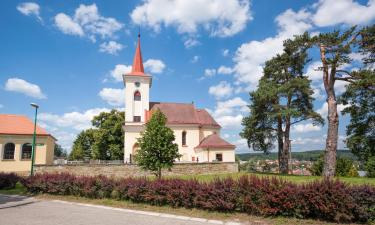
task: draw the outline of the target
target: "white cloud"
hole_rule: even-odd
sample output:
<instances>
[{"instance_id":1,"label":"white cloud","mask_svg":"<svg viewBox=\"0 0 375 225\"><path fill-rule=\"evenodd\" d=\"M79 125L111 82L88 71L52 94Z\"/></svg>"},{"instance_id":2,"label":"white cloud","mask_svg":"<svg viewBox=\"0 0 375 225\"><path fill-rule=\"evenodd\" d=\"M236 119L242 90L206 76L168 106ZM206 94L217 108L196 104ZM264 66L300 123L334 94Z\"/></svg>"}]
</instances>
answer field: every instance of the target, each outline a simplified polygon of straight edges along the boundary
<instances>
[{"instance_id":1,"label":"white cloud","mask_svg":"<svg viewBox=\"0 0 375 225\"><path fill-rule=\"evenodd\" d=\"M375 0L368 0L367 5L363 5L355 1L351 0L339 0L341 1L333 0L321 0L314 6L317 8L313 18L314 23L318 26L330 26L342 23L350 25L368 24L375 19Z\"/></svg>"},{"instance_id":2,"label":"white cloud","mask_svg":"<svg viewBox=\"0 0 375 225\"><path fill-rule=\"evenodd\" d=\"M254 40L243 44L237 49L233 60L235 61L234 69L236 81L237 84L242 84L246 85L246 89L251 90L257 86L258 82L262 75L264 62L274 57L277 53L281 53L283 49L283 41L288 38L290 38L312 28L310 21L311 14L305 10L301 10L297 12L289 9L276 17L275 21L277 22L279 29L278 34L274 37L269 37L261 41L256 41Z\"/></svg>"},{"instance_id":3,"label":"white cloud","mask_svg":"<svg viewBox=\"0 0 375 225\"><path fill-rule=\"evenodd\" d=\"M83 36L84 34L82 27L77 23L70 18L70 17L63 13L60 13L56 15L54 19L55 20L55 24L63 33L72 35Z\"/></svg>"},{"instance_id":4,"label":"white cloud","mask_svg":"<svg viewBox=\"0 0 375 225\"><path fill-rule=\"evenodd\" d=\"M211 69L207 68L206 70L205 68L204 75L204 76L208 77L212 77L215 76L216 72L216 69Z\"/></svg>"},{"instance_id":5,"label":"white cloud","mask_svg":"<svg viewBox=\"0 0 375 225\"><path fill-rule=\"evenodd\" d=\"M207 109L219 124L225 129L237 129L241 128L241 123L243 116L244 113L248 113L248 110L247 103L244 101L239 97L235 97L235 98L224 101L218 101L213 111L208 109Z\"/></svg>"},{"instance_id":6,"label":"white cloud","mask_svg":"<svg viewBox=\"0 0 375 225\"><path fill-rule=\"evenodd\" d=\"M92 127L91 122L94 116L98 115L101 112L108 112L111 110L107 108L93 108L81 113L82 112L75 112L77 111L66 113L65 113L61 115L50 113L40 113L38 117L40 121L55 127L66 128L68 127L73 129L79 131L90 128Z\"/></svg>"},{"instance_id":7,"label":"white cloud","mask_svg":"<svg viewBox=\"0 0 375 225\"><path fill-rule=\"evenodd\" d=\"M194 63L198 62L200 58L201 57L196 55L192 58L191 62Z\"/></svg>"},{"instance_id":8,"label":"white cloud","mask_svg":"<svg viewBox=\"0 0 375 225\"><path fill-rule=\"evenodd\" d=\"M22 79L16 78L11 78L9 79L8 79L5 85L5 90L9 91L18 92L26 95L32 97L40 99L45 99L46 97L46 95L42 93L42 92L39 86L35 84L30 83Z\"/></svg>"},{"instance_id":9,"label":"white cloud","mask_svg":"<svg viewBox=\"0 0 375 225\"><path fill-rule=\"evenodd\" d=\"M210 95L212 95L216 98L218 99L230 97L233 93L233 88L229 83L225 81L221 81L218 85L215 86L211 86L208 91Z\"/></svg>"},{"instance_id":10,"label":"white cloud","mask_svg":"<svg viewBox=\"0 0 375 225\"><path fill-rule=\"evenodd\" d=\"M152 28L156 31L160 31L162 24L166 27L170 26L175 27L179 33L184 33L193 34L197 32L199 27L201 27L209 32L213 36L225 37L233 35L241 31L245 28L247 22L252 19L250 11L250 4L248 0L228 0L224 1L218 0L210 0L206 1L194 0L176 0L172 1L168 0L145 0L142 4L134 9L131 14L131 18L134 23L146 25Z\"/></svg>"},{"instance_id":11,"label":"white cloud","mask_svg":"<svg viewBox=\"0 0 375 225\"><path fill-rule=\"evenodd\" d=\"M110 54L115 55L119 54L117 53L122 50L124 46L121 44L114 41L108 41L110 42L105 42L101 44L99 50L100 52L104 52Z\"/></svg>"},{"instance_id":12,"label":"white cloud","mask_svg":"<svg viewBox=\"0 0 375 225\"><path fill-rule=\"evenodd\" d=\"M222 55L225 57L229 55L229 49L225 49L222 51Z\"/></svg>"},{"instance_id":13,"label":"white cloud","mask_svg":"<svg viewBox=\"0 0 375 225\"><path fill-rule=\"evenodd\" d=\"M123 79L122 75L127 73L131 72L132 66L130 65L117 64L114 69L109 72L110 76L117 82L122 82L123 80Z\"/></svg>"},{"instance_id":14,"label":"white cloud","mask_svg":"<svg viewBox=\"0 0 375 225\"><path fill-rule=\"evenodd\" d=\"M166 66L162 60L154 59L148 59L144 64L146 70L151 71L149 72L159 74L163 72Z\"/></svg>"},{"instance_id":15,"label":"white cloud","mask_svg":"<svg viewBox=\"0 0 375 225\"><path fill-rule=\"evenodd\" d=\"M113 106L123 106L125 103L125 93L124 89L105 88L104 88L99 92L99 96L105 101L109 104Z\"/></svg>"},{"instance_id":16,"label":"white cloud","mask_svg":"<svg viewBox=\"0 0 375 225\"><path fill-rule=\"evenodd\" d=\"M103 39L109 38L113 38L115 33L120 30L124 25L115 19L110 17L104 17L99 14L96 4L88 5L81 4L75 11L74 17L63 13L60 13L55 16L55 23L58 28L64 33L73 35L84 36L84 35L91 39L94 43L96 40L97 35Z\"/></svg>"},{"instance_id":17,"label":"white cloud","mask_svg":"<svg viewBox=\"0 0 375 225\"><path fill-rule=\"evenodd\" d=\"M299 124L293 125L292 129L293 129L294 132L299 133L303 133L315 131L319 131L321 130L321 126L316 125L315 127L312 123L308 123L306 124Z\"/></svg>"},{"instance_id":18,"label":"white cloud","mask_svg":"<svg viewBox=\"0 0 375 225\"><path fill-rule=\"evenodd\" d=\"M184 44L185 48L189 49L190 48L194 47L201 44L200 43L195 37L189 37L188 39L184 41Z\"/></svg>"},{"instance_id":19,"label":"white cloud","mask_svg":"<svg viewBox=\"0 0 375 225\"><path fill-rule=\"evenodd\" d=\"M229 67L224 66L220 66L217 70L217 73L220 74L229 74L233 73L233 69Z\"/></svg>"},{"instance_id":20,"label":"white cloud","mask_svg":"<svg viewBox=\"0 0 375 225\"><path fill-rule=\"evenodd\" d=\"M305 137L301 138L302 137L298 137L293 140L292 141L292 147L295 143L295 145L299 145L314 144L319 144L324 143L324 139L322 138L309 138ZM311 151L311 146L310 149Z\"/></svg>"},{"instance_id":21,"label":"white cloud","mask_svg":"<svg viewBox=\"0 0 375 225\"><path fill-rule=\"evenodd\" d=\"M37 3L31 2L25 2L17 5L17 10L23 14L27 16L33 15L37 17L38 19L38 20L42 21L42 18L40 16L40 7Z\"/></svg>"},{"instance_id":22,"label":"white cloud","mask_svg":"<svg viewBox=\"0 0 375 225\"><path fill-rule=\"evenodd\" d=\"M320 70L318 69L322 67L322 65L321 61L314 61L308 65L307 70L305 75L308 76L310 80L315 81L321 81L323 78L323 72Z\"/></svg>"}]
</instances>

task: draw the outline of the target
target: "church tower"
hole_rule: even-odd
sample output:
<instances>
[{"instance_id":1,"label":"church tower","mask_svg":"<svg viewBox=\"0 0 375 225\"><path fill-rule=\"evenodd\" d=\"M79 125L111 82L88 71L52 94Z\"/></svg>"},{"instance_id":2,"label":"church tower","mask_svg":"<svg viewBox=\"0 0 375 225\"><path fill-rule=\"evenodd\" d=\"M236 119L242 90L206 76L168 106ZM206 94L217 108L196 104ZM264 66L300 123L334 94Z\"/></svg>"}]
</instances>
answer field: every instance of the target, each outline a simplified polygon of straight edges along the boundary
<instances>
[{"instance_id":1,"label":"church tower","mask_svg":"<svg viewBox=\"0 0 375 225\"><path fill-rule=\"evenodd\" d=\"M152 77L144 72L144 69L141 51L140 40L140 34L138 34L138 41L136 49L131 72L127 74L123 75L123 79L125 87L125 123L124 127L125 133L125 137L124 162L132 162L132 157L137 149L136 142L140 132L143 130L143 126L146 121L149 109L149 93L151 86L152 81Z\"/></svg>"}]
</instances>

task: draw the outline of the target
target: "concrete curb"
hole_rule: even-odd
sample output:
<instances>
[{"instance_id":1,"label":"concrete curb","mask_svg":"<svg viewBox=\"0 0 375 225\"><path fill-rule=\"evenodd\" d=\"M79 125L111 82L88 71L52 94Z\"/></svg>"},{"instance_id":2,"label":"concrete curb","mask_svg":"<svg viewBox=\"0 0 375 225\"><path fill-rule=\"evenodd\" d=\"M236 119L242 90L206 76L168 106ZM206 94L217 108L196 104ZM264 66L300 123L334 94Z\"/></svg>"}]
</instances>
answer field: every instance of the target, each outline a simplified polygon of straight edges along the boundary
<instances>
[{"instance_id":1,"label":"concrete curb","mask_svg":"<svg viewBox=\"0 0 375 225\"><path fill-rule=\"evenodd\" d=\"M153 212L136 210L120 208L106 206L90 204L72 202L59 200L51 200L51 202L61 203L66 204L82 206L102 209L111 210L129 213L152 216L169 218L183 220L187 220L200 222L204 222L212 224L231 225L241 225L241 223L232 221L224 222L226 221L216 220L211 220L203 218L192 217L176 215L170 214Z\"/></svg>"},{"instance_id":2,"label":"concrete curb","mask_svg":"<svg viewBox=\"0 0 375 225\"><path fill-rule=\"evenodd\" d=\"M8 201L10 202L0 204L0 209L4 209L8 208L21 206L37 202L37 200L31 197L22 196L18 195L8 195L0 194L0 198L4 198L13 199L16 201Z\"/></svg>"}]
</instances>

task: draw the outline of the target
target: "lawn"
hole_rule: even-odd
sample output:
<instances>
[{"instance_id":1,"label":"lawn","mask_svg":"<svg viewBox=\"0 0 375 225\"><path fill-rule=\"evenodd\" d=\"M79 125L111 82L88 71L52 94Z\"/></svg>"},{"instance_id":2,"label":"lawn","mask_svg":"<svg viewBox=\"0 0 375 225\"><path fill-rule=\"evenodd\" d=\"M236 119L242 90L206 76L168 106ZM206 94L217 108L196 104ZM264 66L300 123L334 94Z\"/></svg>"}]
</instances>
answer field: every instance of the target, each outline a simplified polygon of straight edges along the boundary
<instances>
[{"instance_id":1,"label":"lawn","mask_svg":"<svg viewBox=\"0 0 375 225\"><path fill-rule=\"evenodd\" d=\"M310 176L288 175L271 174L261 173L255 173L240 172L236 173L217 174L207 175L192 175L170 176L166 176L169 178L195 179L202 181L208 182L213 180L216 178L225 178L230 177L234 179L237 179L244 175L255 175L261 177L273 177L282 179L300 184L322 179L322 177L318 176ZM366 184L373 185L375 186L375 178L359 177L338 177L339 180L346 183L356 185Z\"/></svg>"}]
</instances>

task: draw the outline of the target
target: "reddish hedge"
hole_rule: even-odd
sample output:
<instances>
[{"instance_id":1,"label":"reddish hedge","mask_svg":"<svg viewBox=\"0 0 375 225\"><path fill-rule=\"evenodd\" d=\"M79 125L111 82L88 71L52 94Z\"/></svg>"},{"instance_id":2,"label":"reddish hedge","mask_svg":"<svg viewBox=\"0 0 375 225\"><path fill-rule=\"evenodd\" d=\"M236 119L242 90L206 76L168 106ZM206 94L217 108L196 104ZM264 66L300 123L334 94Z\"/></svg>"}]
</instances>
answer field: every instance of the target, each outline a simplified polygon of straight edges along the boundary
<instances>
[{"instance_id":1,"label":"reddish hedge","mask_svg":"<svg viewBox=\"0 0 375 225\"><path fill-rule=\"evenodd\" d=\"M147 203L154 205L169 205L173 207L199 208L201 209L228 212L243 212L254 215L273 216L283 216L303 218L312 218L340 222L367 222L375 218L375 188L371 186L351 186L336 180L325 180L299 185L274 178L261 178L254 176L244 176L237 180L229 179L217 179L212 182L199 182L195 180L169 179L152 180L144 178L111 179L102 176L92 177L85 176L79 177L67 174L39 174L25 179L24 184L31 193L45 193L61 195L72 195L93 198L109 198Z\"/></svg>"},{"instance_id":2,"label":"reddish hedge","mask_svg":"<svg viewBox=\"0 0 375 225\"><path fill-rule=\"evenodd\" d=\"M21 181L22 178L17 175L14 173L8 173L0 172L0 189L11 189L16 187L17 182Z\"/></svg>"}]
</instances>

